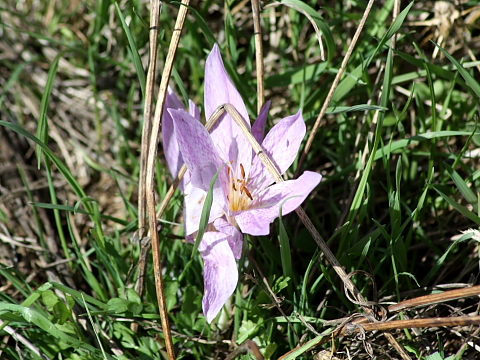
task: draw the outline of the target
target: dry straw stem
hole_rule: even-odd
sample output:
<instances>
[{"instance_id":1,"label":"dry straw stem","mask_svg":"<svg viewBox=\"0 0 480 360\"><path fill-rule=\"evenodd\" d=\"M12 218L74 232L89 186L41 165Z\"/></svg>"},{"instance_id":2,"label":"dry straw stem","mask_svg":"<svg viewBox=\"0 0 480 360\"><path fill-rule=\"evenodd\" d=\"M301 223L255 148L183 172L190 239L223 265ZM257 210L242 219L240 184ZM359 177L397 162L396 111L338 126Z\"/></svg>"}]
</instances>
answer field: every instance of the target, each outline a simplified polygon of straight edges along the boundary
<instances>
[{"instance_id":1,"label":"dry straw stem","mask_svg":"<svg viewBox=\"0 0 480 360\"><path fill-rule=\"evenodd\" d=\"M409 328L420 328L446 326L462 326L480 324L480 316L460 316L456 317L445 317L420 319L398 320L388 321L370 322L366 316L348 323L348 319L340 319L335 321L343 321L339 328L333 334L334 337L341 337L347 335L351 335L357 332L370 331L384 331ZM422 296L413 299L409 299L396 304L390 305L387 310L388 314L412 309L424 306L428 306L449 301L480 295L480 284L472 287L450 290L440 293ZM330 342L332 339L324 339L317 344L317 346Z\"/></svg>"},{"instance_id":2,"label":"dry straw stem","mask_svg":"<svg viewBox=\"0 0 480 360\"><path fill-rule=\"evenodd\" d=\"M142 132L141 160L138 207L139 212L138 216L139 230L139 236L141 240L146 234L146 187L145 189L146 181L147 155L149 146L152 123L153 102L155 79L155 73L157 60L158 34L159 20L161 9L161 4L159 0L151 0L150 31L149 46L150 44L149 64L146 83L145 103L144 112L144 122Z\"/></svg>"},{"instance_id":3,"label":"dry straw stem","mask_svg":"<svg viewBox=\"0 0 480 360\"><path fill-rule=\"evenodd\" d=\"M150 247L150 243L142 246L142 239L146 236L147 230L147 226L146 215L147 211L146 206L146 184L147 152L149 147L149 143L151 130L153 106L154 89L157 58L158 33L159 21L161 10L161 4L160 0L151 0L150 26L149 41L150 46L149 63L146 84L144 115L144 122L142 132L140 175L138 201L138 222L139 234L138 238L142 247L141 250L141 255L138 266L138 277L135 289L139 296L143 297L145 286L145 276L147 268L147 260ZM138 323L132 323L131 328L134 332L138 332Z\"/></svg>"},{"instance_id":4,"label":"dry straw stem","mask_svg":"<svg viewBox=\"0 0 480 360\"><path fill-rule=\"evenodd\" d=\"M149 216L149 228L152 241L152 249L154 264L154 270L156 290L158 301L161 320L167 353L169 359L174 360L175 356L172 339L167 310L163 284L159 235L157 229L157 223L155 211L155 192L154 188L155 162L160 133L161 121L161 117L163 113L166 95L174 60L188 9L189 0L182 0L179 10L163 71L153 122L151 128L146 166L145 193L147 200L147 209Z\"/></svg>"},{"instance_id":5,"label":"dry straw stem","mask_svg":"<svg viewBox=\"0 0 480 360\"><path fill-rule=\"evenodd\" d=\"M252 7L254 28L255 44L256 55L257 89L257 114L260 113L262 108L265 101L264 84L264 59L263 52L262 35L260 19L260 7L259 0L252 0Z\"/></svg>"},{"instance_id":6,"label":"dry straw stem","mask_svg":"<svg viewBox=\"0 0 480 360\"><path fill-rule=\"evenodd\" d=\"M463 326L480 324L480 316L476 316L441 317L436 318L418 319L400 320L388 321L384 322L360 324L354 323L347 324L336 336L341 336L350 335L356 332L365 331L374 331L379 330L384 331L411 328L439 327L442 326Z\"/></svg>"},{"instance_id":7,"label":"dry straw stem","mask_svg":"<svg viewBox=\"0 0 480 360\"><path fill-rule=\"evenodd\" d=\"M345 70L354 48L359 37L362 31L369 14L375 0L370 0L365 11L358 27L350 44L346 54L343 60L340 68L330 89L326 99L318 116L308 138L305 148L300 158L297 170L294 177L297 178L302 168L303 164L310 149L313 143L316 134L320 126L320 124L325 114L336 89Z\"/></svg>"},{"instance_id":8,"label":"dry straw stem","mask_svg":"<svg viewBox=\"0 0 480 360\"><path fill-rule=\"evenodd\" d=\"M0 327L3 327L3 331L4 331L11 336L18 342L22 344L33 353L42 359L49 359L49 357L45 354L40 351L37 347L26 338L19 333L13 328L9 326L4 324L9 323L0 319ZM1 357L3 351L0 350L0 358L2 358L2 355Z\"/></svg>"}]
</instances>

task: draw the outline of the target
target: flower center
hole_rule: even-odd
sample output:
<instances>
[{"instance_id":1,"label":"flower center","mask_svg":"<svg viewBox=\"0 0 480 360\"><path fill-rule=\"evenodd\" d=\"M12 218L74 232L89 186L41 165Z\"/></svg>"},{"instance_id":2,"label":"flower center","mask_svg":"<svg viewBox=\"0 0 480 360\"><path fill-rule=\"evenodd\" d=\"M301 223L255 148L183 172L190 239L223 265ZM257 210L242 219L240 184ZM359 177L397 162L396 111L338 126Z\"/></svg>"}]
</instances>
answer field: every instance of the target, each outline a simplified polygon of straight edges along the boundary
<instances>
[{"instance_id":1,"label":"flower center","mask_svg":"<svg viewBox=\"0 0 480 360\"><path fill-rule=\"evenodd\" d=\"M249 209L248 208L253 200L253 198L250 192L247 187L248 181L245 176L245 172L244 168L242 164L240 164L241 177L236 176L230 166L228 168L229 184L230 186L228 198L230 206L230 210L236 211Z\"/></svg>"}]
</instances>

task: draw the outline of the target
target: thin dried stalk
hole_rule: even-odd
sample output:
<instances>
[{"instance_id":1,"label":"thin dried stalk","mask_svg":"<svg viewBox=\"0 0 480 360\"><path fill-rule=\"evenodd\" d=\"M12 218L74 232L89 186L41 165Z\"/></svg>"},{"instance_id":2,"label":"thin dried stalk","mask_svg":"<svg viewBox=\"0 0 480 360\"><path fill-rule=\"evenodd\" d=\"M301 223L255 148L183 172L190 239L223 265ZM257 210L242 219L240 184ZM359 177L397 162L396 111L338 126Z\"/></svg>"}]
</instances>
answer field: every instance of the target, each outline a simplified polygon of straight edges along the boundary
<instances>
[{"instance_id":1,"label":"thin dried stalk","mask_svg":"<svg viewBox=\"0 0 480 360\"><path fill-rule=\"evenodd\" d=\"M147 74L144 113L144 122L142 132L141 159L138 207L139 238L142 239L146 234L146 215L147 211L146 206L146 177L147 159L152 123L153 103L156 65L157 61L158 30L161 8L161 4L160 0L151 0L150 29L150 37L149 42L150 48L149 61L149 65Z\"/></svg>"},{"instance_id":2,"label":"thin dried stalk","mask_svg":"<svg viewBox=\"0 0 480 360\"><path fill-rule=\"evenodd\" d=\"M444 317L420 319L396 320L392 321L372 323L366 323L361 325L355 324L348 325L339 332L336 336L344 336L359 331L362 327L364 331L391 330L411 328L421 328L447 326L465 326L469 325L480 324L480 315L475 316Z\"/></svg>"},{"instance_id":3,"label":"thin dried stalk","mask_svg":"<svg viewBox=\"0 0 480 360\"><path fill-rule=\"evenodd\" d=\"M346 54L343 60L340 68L329 91L328 95L317 118L310 134L307 141L305 148L300 158L297 170L294 177L298 177L304 163L307 155L313 143L315 136L319 129L324 116L331 101L333 97L335 91L345 70L351 55L358 39L362 31L369 14L375 0L370 0L365 11L358 27L350 44Z\"/></svg>"},{"instance_id":4,"label":"thin dried stalk","mask_svg":"<svg viewBox=\"0 0 480 360\"><path fill-rule=\"evenodd\" d=\"M145 237L147 232L146 222L146 215L147 211L146 204L146 166L152 122L151 120L153 109L154 86L155 82L155 74L157 59L158 29L161 10L161 4L160 0L151 0L150 29L150 36L149 43L150 47L149 64L147 75L146 86L144 116L144 122L142 132L141 159L139 184L138 205L138 239L141 241ZM149 242L147 246L142 247L142 255L139 261L138 268L139 266L137 282L135 288L136 292L142 297L145 289L145 276L147 268L147 260L150 246ZM132 323L131 328L134 332L138 332L138 323Z\"/></svg>"},{"instance_id":5,"label":"thin dried stalk","mask_svg":"<svg viewBox=\"0 0 480 360\"><path fill-rule=\"evenodd\" d=\"M170 360L174 360L175 356L167 310L163 283L159 235L157 229L157 221L155 211L155 192L154 187L155 165L161 125L161 119L164 109L166 94L175 56L188 9L189 0L182 0L169 48L162 76L155 112L154 119L151 130L151 135L146 166L147 167L146 186L147 206L149 217L149 224L150 234L152 241L152 249L154 264L154 270L156 290L167 353Z\"/></svg>"},{"instance_id":6,"label":"thin dried stalk","mask_svg":"<svg viewBox=\"0 0 480 360\"><path fill-rule=\"evenodd\" d=\"M257 114L260 114L262 108L265 102L264 83L264 60L263 51L262 36L260 18L260 7L259 0L252 0L252 7L254 28L256 59L257 86Z\"/></svg>"}]
</instances>

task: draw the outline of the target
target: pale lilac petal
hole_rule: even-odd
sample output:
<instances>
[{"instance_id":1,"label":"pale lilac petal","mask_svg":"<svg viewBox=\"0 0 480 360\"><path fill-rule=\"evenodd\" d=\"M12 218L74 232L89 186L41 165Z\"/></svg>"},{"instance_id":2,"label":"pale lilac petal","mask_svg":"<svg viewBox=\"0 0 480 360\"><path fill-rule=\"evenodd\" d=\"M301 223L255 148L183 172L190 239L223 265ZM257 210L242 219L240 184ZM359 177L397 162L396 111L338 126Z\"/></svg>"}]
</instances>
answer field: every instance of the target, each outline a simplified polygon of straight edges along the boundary
<instances>
[{"instance_id":1,"label":"pale lilac petal","mask_svg":"<svg viewBox=\"0 0 480 360\"><path fill-rule=\"evenodd\" d=\"M247 110L243 101L240 95L228 74L224 66L219 47L216 43L206 61L204 94L205 96L205 107L206 119L208 120L218 106L228 103L234 106L242 116L250 129L250 122ZM211 131L211 136L216 146L218 147L219 153L225 163L233 161L233 165L234 169L239 171L240 163L236 156L240 159L247 174L250 170L252 155L251 147L243 133L230 115L224 114ZM232 141L237 141L236 147L238 152L232 152Z\"/></svg>"},{"instance_id":2,"label":"pale lilac petal","mask_svg":"<svg viewBox=\"0 0 480 360\"><path fill-rule=\"evenodd\" d=\"M240 259L242 252L243 244L244 240L243 239L243 235L236 227L231 224L223 217L219 217L214 221L214 225L217 230L224 234L228 236L228 241L234 255L235 259Z\"/></svg>"},{"instance_id":3,"label":"pale lilac petal","mask_svg":"<svg viewBox=\"0 0 480 360\"><path fill-rule=\"evenodd\" d=\"M198 231L202 211L207 193L199 188L193 187L192 183L187 183L185 187L185 199L184 197L185 205L184 214L185 228L185 232L187 236L188 236ZM224 212L222 208L214 201L211 208L209 219L209 223L222 216Z\"/></svg>"},{"instance_id":4,"label":"pale lilac petal","mask_svg":"<svg viewBox=\"0 0 480 360\"><path fill-rule=\"evenodd\" d=\"M180 151L187 166L190 171L192 185L205 191L209 190L210 184L215 174L222 165L211 138L204 126L197 120L184 110L176 110L170 109L169 111L174 121L175 127L175 132L179 146ZM222 207L226 207L226 197L223 189L227 187L227 171L225 166L214 185L214 200Z\"/></svg>"},{"instance_id":5,"label":"pale lilac petal","mask_svg":"<svg viewBox=\"0 0 480 360\"><path fill-rule=\"evenodd\" d=\"M314 172L306 171L297 179L287 181L273 185L258 194L251 205L251 209L239 212L235 218L242 232L253 235L269 235L269 226L279 215L280 206L282 206L282 214L285 215L293 211L300 206L313 189L318 185L322 178L320 174Z\"/></svg>"},{"instance_id":6,"label":"pale lilac petal","mask_svg":"<svg viewBox=\"0 0 480 360\"><path fill-rule=\"evenodd\" d=\"M199 249L204 261L204 284L203 311L208 323L210 323L218 314L225 303L235 290L238 280L238 271L235 259L225 234L218 232L206 232L199 247Z\"/></svg>"},{"instance_id":7,"label":"pale lilac petal","mask_svg":"<svg viewBox=\"0 0 480 360\"><path fill-rule=\"evenodd\" d=\"M253 125L251 129L253 135L257 141L261 144L262 144L264 137L267 119L268 119L268 113L270 109L271 101L267 101L262 108L257 119Z\"/></svg>"},{"instance_id":8,"label":"pale lilac petal","mask_svg":"<svg viewBox=\"0 0 480 360\"><path fill-rule=\"evenodd\" d=\"M165 108L182 109L186 109L185 108L182 102L180 101L175 92L171 86L168 86L167 93L166 97Z\"/></svg>"},{"instance_id":9,"label":"pale lilac petal","mask_svg":"<svg viewBox=\"0 0 480 360\"><path fill-rule=\"evenodd\" d=\"M165 104L165 108L162 126L162 140L165 157L171 173L174 178L177 176L180 169L183 164L183 160L178 145L177 139L174 130L173 118L167 109L184 109L184 107L172 89L169 87L166 97Z\"/></svg>"},{"instance_id":10,"label":"pale lilac petal","mask_svg":"<svg viewBox=\"0 0 480 360\"><path fill-rule=\"evenodd\" d=\"M288 169L295 159L306 132L306 128L301 111L296 114L283 119L274 126L266 136L262 144L265 153L269 155L282 175ZM258 156L256 156L253 161L250 177L249 189L252 194L256 194L260 191L274 182L272 177Z\"/></svg>"},{"instance_id":11,"label":"pale lilac petal","mask_svg":"<svg viewBox=\"0 0 480 360\"><path fill-rule=\"evenodd\" d=\"M201 121L201 118L200 111L197 105L191 100L189 100L189 112L192 116L193 117L198 120Z\"/></svg>"}]
</instances>

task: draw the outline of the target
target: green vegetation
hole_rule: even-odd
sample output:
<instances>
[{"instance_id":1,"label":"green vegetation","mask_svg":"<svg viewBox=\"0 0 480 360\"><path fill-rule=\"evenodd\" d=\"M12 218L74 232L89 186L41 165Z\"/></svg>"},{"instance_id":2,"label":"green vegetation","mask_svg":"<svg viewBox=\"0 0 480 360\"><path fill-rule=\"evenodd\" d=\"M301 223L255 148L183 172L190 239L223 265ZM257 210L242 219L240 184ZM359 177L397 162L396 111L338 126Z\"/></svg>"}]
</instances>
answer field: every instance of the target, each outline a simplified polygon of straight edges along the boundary
<instances>
[{"instance_id":1,"label":"green vegetation","mask_svg":"<svg viewBox=\"0 0 480 360\"><path fill-rule=\"evenodd\" d=\"M134 290L144 243L137 238L137 210L144 97L149 48L149 3L140 1L5 1L0 7L0 359L166 359L150 256L144 297ZM297 160L287 174L287 179L304 170L321 172L323 180L302 207L363 296L386 307L403 300L478 283L480 208L479 62L474 58L479 38L477 1L464 2L460 7L439 1L402 4L397 20L393 22L394 0L386 0L373 6L303 165ZM370 352L382 359L401 357L380 332L366 332L364 341L353 335L331 340L331 333L340 323L327 322L364 312L344 294L343 284L295 213L283 216L272 224L270 236L247 238L249 255L240 261L240 279L236 292L217 320L208 325L202 314L203 264L199 254L190 261L194 246L184 240L182 195L178 190L161 221L161 248L167 307L178 359L223 359L239 345L253 339L267 359L275 359L304 344L287 358L306 359L323 350L337 349L339 358L367 359ZM303 150L368 4L364 2L330 1L319 6L317 1L282 0L279 4L269 4L261 11L265 70L266 100L273 101L267 126L302 109L308 130ZM175 60L171 83L186 106L189 98L202 105L205 58L215 42L219 42L227 70L244 99L252 120L257 117L254 27L250 1L192 2ZM477 359L478 325L393 329L393 336L413 359ZM394 320L478 315L478 301L467 297L445 303L394 313ZM158 70L162 71L180 3L164 2L160 16ZM156 199L163 199L172 181L160 144L156 169ZM322 337L329 341L315 347ZM241 358L254 359L250 352ZM326 55L322 61L320 43Z\"/></svg>"}]
</instances>

